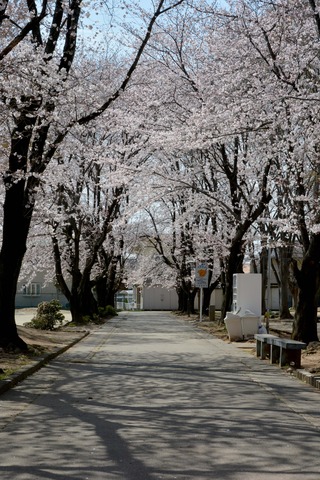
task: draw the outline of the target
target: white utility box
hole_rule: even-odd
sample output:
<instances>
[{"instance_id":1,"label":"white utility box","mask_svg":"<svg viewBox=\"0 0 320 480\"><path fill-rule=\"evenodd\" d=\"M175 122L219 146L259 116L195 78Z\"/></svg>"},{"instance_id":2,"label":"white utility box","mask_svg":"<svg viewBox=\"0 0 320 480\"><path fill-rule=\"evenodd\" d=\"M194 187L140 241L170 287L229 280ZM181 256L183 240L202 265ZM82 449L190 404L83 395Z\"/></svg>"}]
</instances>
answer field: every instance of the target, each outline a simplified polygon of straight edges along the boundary
<instances>
[{"instance_id":1,"label":"white utility box","mask_svg":"<svg viewBox=\"0 0 320 480\"><path fill-rule=\"evenodd\" d=\"M227 312L224 320L228 333L230 341L243 340L247 338L252 337L259 331L259 327L261 324L260 319L260 315L257 315L252 312L248 310L240 309L237 313Z\"/></svg>"},{"instance_id":2,"label":"white utility box","mask_svg":"<svg viewBox=\"0 0 320 480\"><path fill-rule=\"evenodd\" d=\"M239 316L231 312L227 312L224 320L228 333L230 342L231 341L236 341L240 339L243 339L241 320Z\"/></svg>"},{"instance_id":3,"label":"white utility box","mask_svg":"<svg viewBox=\"0 0 320 480\"><path fill-rule=\"evenodd\" d=\"M233 312L237 312L241 309L244 310L248 310L256 315L260 317L261 315L262 293L262 278L261 274L257 273L251 274L239 273L233 275Z\"/></svg>"}]
</instances>

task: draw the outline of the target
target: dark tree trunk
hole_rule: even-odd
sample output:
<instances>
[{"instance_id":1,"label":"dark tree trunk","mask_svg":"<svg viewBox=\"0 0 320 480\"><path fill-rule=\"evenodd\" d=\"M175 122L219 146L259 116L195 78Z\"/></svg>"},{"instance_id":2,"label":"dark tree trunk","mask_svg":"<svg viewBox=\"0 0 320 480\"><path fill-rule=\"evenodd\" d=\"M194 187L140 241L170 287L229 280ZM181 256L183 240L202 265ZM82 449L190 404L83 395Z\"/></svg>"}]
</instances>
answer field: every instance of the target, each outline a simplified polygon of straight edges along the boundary
<instances>
[{"instance_id":1,"label":"dark tree trunk","mask_svg":"<svg viewBox=\"0 0 320 480\"><path fill-rule=\"evenodd\" d=\"M189 309L188 314L190 310L190 314L195 314L194 304L197 291L195 290L197 289L193 289L189 292L188 297L188 305Z\"/></svg>"},{"instance_id":2,"label":"dark tree trunk","mask_svg":"<svg viewBox=\"0 0 320 480\"><path fill-rule=\"evenodd\" d=\"M90 268L84 269L83 273L77 268L78 262L77 254L73 258L73 263L70 267L71 275L71 289L65 280L62 270L61 259L61 255L57 238L53 235L53 250L55 262L56 281L61 291L65 296L69 303L72 321L76 323L83 323L83 316L88 316L93 317L93 315L98 313L98 307L92 291L90 280ZM78 248L74 249L78 252Z\"/></svg>"},{"instance_id":3,"label":"dark tree trunk","mask_svg":"<svg viewBox=\"0 0 320 480\"><path fill-rule=\"evenodd\" d=\"M26 249L26 243L28 232L28 222L23 215L22 201L18 198L23 192L23 181L10 187L6 192L4 207L3 240L0 256L0 345L3 347L15 346L21 349L27 349L25 342L19 337L15 321L15 300L16 290L22 262Z\"/></svg>"},{"instance_id":4,"label":"dark tree trunk","mask_svg":"<svg viewBox=\"0 0 320 480\"><path fill-rule=\"evenodd\" d=\"M72 315L72 321L78 324L84 323L83 322L84 317L88 317L92 318L98 314L98 310L97 303L93 295L89 282L84 282L76 288L75 287L71 290L71 294L69 299L71 315Z\"/></svg>"},{"instance_id":5,"label":"dark tree trunk","mask_svg":"<svg viewBox=\"0 0 320 480\"><path fill-rule=\"evenodd\" d=\"M107 278L105 277L101 277L95 281L94 289L96 294L98 306L100 308L105 308L107 305Z\"/></svg>"},{"instance_id":6,"label":"dark tree trunk","mask_svg":"<svg viewBox=\"0 0 320 480\"><path fill-rule=\"evenodd\" d=\"M308 343L314 341L319 341L317 331L317 310L316 293L314 287L314 278L310 270L308 275L305 276L305 286L299 289L297 307L294 322L292 336L293 339Z\"/></svg>"},{"instance_id":7,"label":"dark tree trunk","mask_svg":"<svg viewBox=\"0 0 320 480\"><path fill-rule=\"evenodd\" d=\"M25 175L32 128L35 122L35 118L32 114L37 105L29 99L25 99L26 103L21 109L17 124L12 133L11 144L11 153L9 159L9 169L4 177L5 195L3 213L2 245L0 255L0 345L4 347L13 346L23 349L27 349L26 343L19 337L15 321L15 298L18 280L22 263L26 250L27 240L34 204L34 198L30 193Z\"/></svg>"},{"instance_id":8,"label":"dark tree trunk","mask_svg":"<svg viewBox=\"0 0 320 480\"><path fill-rule=\"evenodd\" d=\"M123 263L121 255L108 255L101 247L100 252L100 263L104 263L104 274L97 278L94 283L96 289L97 301L99 307L104 308L109 305L115 308L115 295L120 288L123 278ZM123 240L120 240L119 244L122 250L123 248Z\"/></svg>"},{"instance_id":9,"label":"dark tree trunk","mask_svg":"<svg viewBox=\"0 0 320 480\"><path fill-rule=\"evenodd\" d=\"M185 296L183 291L181 287L180 287L175 291L177 291L178 299L178 309L180 312L184 312L185 310Z\"/></svg>"},{"instance_id":10,"label":"dark tree trunk","mask_svg":"<svg viewBox=\"0 0 320 480\"><path fill-rule=\"evenodd\" d=\"M196 289L192 289L190 285L189 284L185 284L178 289L177 288L178 300L178 310L183 313L187 313L188 315L193 314L195 313L194 306L194 302L197 291Z\"/></svg>"},{"instance_id":11,"label":"dark tree trunk","mask_svg":"<svg viewBox=\"0 0 320 480\"><path fill-rule=\"evenodd\" d=\"M214 289L210 287L206 288L203 289L203 297L202 308L202 312L206 314L209 312L209 308L210 304L211 294L213 290Z\"/></svg>"},{"instance_id":12,"label":"dark tree trunk","mask_svg":"<svg viewBox=\"0 0 320 480\"><path fill-rule=\"evenodd\" d=\"M298 286L298 298L293 327L292 338L307 343L314 341L319 341L317 331L317 298L320 282L320 269L319 265L320 259L320 234L316 234L311 238L308 250L303 259L300 270L294 261L294 273Z\"/></svg>"},{"instance_id":13,"label":"dark tree trunk","mask_svg":"<svg viewBox=\"0 0 320 480\"><path fill-rule=\"evenodd\" d=\"M261 275L262 279L262 312L264 315L268 308L266 300L267 287L268 283L268 249L265 247L263 247L261 252L260 255Z\"/></svg>"},{"instance_id":14,"label":"dark tree trunk","mask_svg":"<svg viewBox=\"0 0 320 480\"><path fill-rule=\"evenodd\" d=\"M289 287L290 267L292 248L290 247L281 247L278 251L279 255L280 271L280 319L291 319L292 317L289 308Z\"/></svg>"},{"instance_id":15,"label":"dark tree trunk","mask_svg":"<svg viewBox=\"0 0 320 480\"><path fill-rule=\"evenodd\" d=\"M227 312L231 310L233 295L233 274L238 273L243 273L243 260L244 256L242 250L242 241L234 242L230 249L230 254L228 258L224 276L225 280L224 292L222 305L220 322L222 323L225 317Z\"/></svg>"},{"instance_id":16,"label":"dark tree trunk","mask_svg":"<svg viewBox=\"0 0 320 480\"><path fill-rule=\"evenodd\" d=\"M208 312L209 315L209 311L211 296L212 292L216 289L220 281L220 276L218 279L209 286L209 288L205 288L203 291L203 312ZM209 280L210 282L210 278L209 276Z\"/></svg>"},{"instance_id":17,"label":"dark tree trunk","mask_svg":"<svg viewBox=\"0 0 320 480\"><path fill-rule=\"evenodd\" d=\"M115 308L115 295L118 289L114 286L116 285L111 285L109 279L105 277L101 277L95 282L95 286L97 298L97 302L99 307L104 308L110 305Z\"/></svg>"}]
</instances>

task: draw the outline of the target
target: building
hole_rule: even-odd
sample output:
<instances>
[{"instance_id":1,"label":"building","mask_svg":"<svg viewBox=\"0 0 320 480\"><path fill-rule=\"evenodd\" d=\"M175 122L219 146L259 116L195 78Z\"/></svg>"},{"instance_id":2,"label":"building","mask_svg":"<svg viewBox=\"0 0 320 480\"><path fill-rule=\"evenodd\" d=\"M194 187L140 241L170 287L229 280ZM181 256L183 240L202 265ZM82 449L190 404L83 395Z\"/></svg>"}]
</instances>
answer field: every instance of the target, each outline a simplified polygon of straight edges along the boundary
<instances>
[{"instance_id":1,"label":"building","mask_svg":"<svg viewBox=\"0 0 320 480\"><path fill-rule=\"evenodd\" d=\"M54 299L58 299L63 308L68 308L68 302L66 298L58 289L53 282L45 282L45 273L37 273L33 280L29 283L23 281L18 283L18 285L15 304L16 304L16 308L20 308L37 307L40 302L46 301L50 301Z\"/></svg>"}]
</instances>

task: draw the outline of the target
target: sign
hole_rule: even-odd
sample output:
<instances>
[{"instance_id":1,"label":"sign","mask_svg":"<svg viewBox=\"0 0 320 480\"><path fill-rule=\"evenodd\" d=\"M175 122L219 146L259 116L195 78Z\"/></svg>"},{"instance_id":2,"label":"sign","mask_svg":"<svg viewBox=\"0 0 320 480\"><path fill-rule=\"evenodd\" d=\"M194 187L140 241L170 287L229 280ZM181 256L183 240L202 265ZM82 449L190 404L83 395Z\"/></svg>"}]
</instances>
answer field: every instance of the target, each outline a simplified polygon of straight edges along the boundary
<instances>
[{"instance_id":1,"label":"sign","mask_svg":"<svg viewBox=\"0 0 320 480\"><path fill-rule=\"evenodd\" d=\"M208 279L209 275L208 266L206 262L202 262L196 265L195 274L195 286L198 288L207 288L208 286Z\"/></svg>"}]
</instances>

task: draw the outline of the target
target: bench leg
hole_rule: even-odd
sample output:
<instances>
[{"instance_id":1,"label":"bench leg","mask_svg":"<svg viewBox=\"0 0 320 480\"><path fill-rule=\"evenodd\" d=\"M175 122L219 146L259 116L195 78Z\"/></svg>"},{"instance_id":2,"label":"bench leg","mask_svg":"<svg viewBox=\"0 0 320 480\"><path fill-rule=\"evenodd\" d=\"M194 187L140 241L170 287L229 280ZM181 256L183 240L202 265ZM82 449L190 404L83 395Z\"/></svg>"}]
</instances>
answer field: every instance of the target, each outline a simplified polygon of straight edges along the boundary
<instances>
[{"instance_id":1,"label":"bench leg","mask_svg":"<svg viewBox=\"0 0 320 480\"><path fill-rule=\"evenodd\" d=\"M256 355L257 357L261 357L262 343L261 341L257 340L256 343Z\"/></svg>"},{"instance_id":2,"label":"bench leg","mask_svg":"<svg viewBox=\"0 0 320 480\"><path fill-rule=\"evenodd\" d=\"M257 340L256 345L256 356L263 360L266 359L267 356L270 356L270 345L263 341L259 340Z\"/></svg>"},{"instance_id":3,"label":"bench leg","mask_svg":"<svg viewBox=\"0 0 320 480\"><path fill-rule=\"evenodd\" d=\"M282 347L280 347L279 365L281 367L282 367L288 364L288 354L287 356L288 351Z\"/></svg>"},{"instance_id":4,"label":"bench leg","mask_svg":"<svg viewBox=\"0 0 320 480\"><path fill-rule=\"evenodd\" d=\"M270 357L270 344L264 343L263 342L261 349L261 356L260 358L264 360L267 357L271 358Z\"/></svg>"},{"instance_id":5,"label":"bench leg","mask_svg":"<svg viewBox=\"0 0 320 480\"><path fill-rule=\"evenodd\" d=\"M280 367L287 365L291 365L293 363L295 368L300 368L301 366L301 350L299 349L287 349L281 348L281 350L279 364Z\"/></svg>"},{"instance_id":6,"label":"bench leg","mask_svg":"<svg viewBox=\"0 0 320 480\"><path fill-rule=\"evenodd\" d=\"M271 344L270 347L270 364L274 364L279 362L280 356L280 347Z\"/></svg>"}]
</instances>

